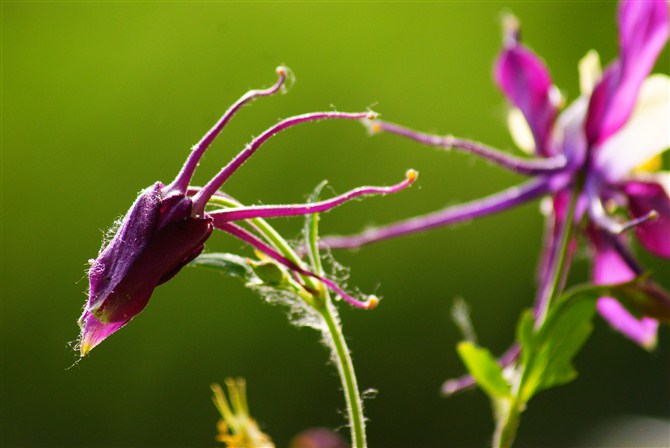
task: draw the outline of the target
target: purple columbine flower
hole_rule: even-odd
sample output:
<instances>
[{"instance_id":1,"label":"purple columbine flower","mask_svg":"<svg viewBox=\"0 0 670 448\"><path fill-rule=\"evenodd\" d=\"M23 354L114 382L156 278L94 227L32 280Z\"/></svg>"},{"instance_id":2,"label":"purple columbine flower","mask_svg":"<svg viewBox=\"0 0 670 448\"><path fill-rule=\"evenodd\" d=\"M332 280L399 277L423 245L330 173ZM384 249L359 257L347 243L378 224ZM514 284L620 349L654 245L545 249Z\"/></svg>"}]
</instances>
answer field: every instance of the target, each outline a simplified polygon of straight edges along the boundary
<instances>
[{"instance_id":1,"label":"purple columbine flower","mask_svg":"<svg viewBox=\"0 0 670 448\"><path fill-rule=\"evenodd\" d=\"M373 121L367 124L373 132L389 132L435 147L460 150L477 155L514 172L530 176L529 182L481 199L351 236L324 238L321 244L333 248L351 248L377 241L464 221L502 211L533 199L548 196L552 199L547 212L547 229L538 277L537 314L543 313L551 296L552 284L550 278L561 258L559 241L566 227L567 211L572 191L578 190L575 221L587 216L587 233L594 249L593 280L597 284L626 282L643 271L631 255L622 232L634 228L640 242L647 250L660 257L670 258L670 173L644 174L636 172L636 168L657 157L670 146L670 79L665 75L649 75L668 38L668 4L666 0L642 1L627 0L620 3L618 14L620 54L601 74L597 54L591 51L580 63L582 95L561 113L562 98L542 60L520 42L519 25L512 16L505 21L504 47L495 64L494 79L514 107L510 115L510 126L515 142L536 156L532 158L511 156L473 141L427 134L383 121ZM659 322L649 317L636 318L614 299L601 297L597 305L600 313L615 328L644 347L654 347ZM627 222L614 217L615 212L628 214ZM518 349L514 348L504 357L513 360ZM573 240L568 255L575 249Z\"/></svg>"},{"instance_id":2,"label":"purple columbine flower","mask_svg":"<svg viewBox=\"0 0 670 448\"><path fill-rule=\"evenodd\" d=\"M211 143L240 108L257 97L272 95L281 90L288 75L287 69L281 66L277 69L278 80L270 89L249 91L229 108L221 118L193 149L176 178L168 185L158 182L142 191L123 219L114 236L91 264L89 272L89 298L79 322L81 328L80 349L82 357L107 337L121 328L145 308L155 288L170 279L202 252L204 244L215 227L239 238L295 272L319 280L353 305L362 308L373 308L378 301L373 296L362 302L350 296L333 281L311 272L307 268L287 259L259 236L235 223L243 220L301 215L324 212L354 198L369 195L381 195L400 191L413 183L417 174L410 169L402 182L390 187L362 187L328 200L308 204L238 207L210 212L205 208L212 196L224 194L219 190L229 177L267 140L283 130L302 123L331 119L360 120L374 118L373 113L319 112L300 115L282 120L256 137L226 166L202 188L189 187L191 179L200 160Z\"/></svg>"}]
</instances>

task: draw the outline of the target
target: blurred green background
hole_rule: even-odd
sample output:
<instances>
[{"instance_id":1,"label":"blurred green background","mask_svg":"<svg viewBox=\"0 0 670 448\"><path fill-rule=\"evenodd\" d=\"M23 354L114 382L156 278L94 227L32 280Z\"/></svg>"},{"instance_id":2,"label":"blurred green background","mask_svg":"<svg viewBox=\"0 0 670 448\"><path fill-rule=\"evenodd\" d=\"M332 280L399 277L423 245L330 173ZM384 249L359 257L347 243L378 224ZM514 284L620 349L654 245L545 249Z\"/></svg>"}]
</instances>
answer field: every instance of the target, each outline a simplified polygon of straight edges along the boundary
<instances>
[{"instance_id":1,"label":"blurred green background","mask_svg":"<svg viewBox=\"0 0 670 448\"><path fill-rule=\"evenodd\" d=\"M288 94L257 101L234 120L207 155L195 179L202 185L250 139L282 117L317 110L377 110L385 118L422 129L473 138L512 151L505 123L505 101L491 82L491 64L500 47L499 15L509 8L522 20L526 42L547 60L556 83L571 100L578 96L577 62L589 48L597 48L604 62L617 56L614 2L524 2L360 3L2 2L2 445L12 446L213 446L217 414L210 400L209 384L237 374L247 379L252 413L281 448L298 431L315 426L341 427L343 403L335 370L315 331L288 325L284 308L268 305L237 282L207 271L188 269L156 291L146 311L80 362L71 347L79 332L76 323L85 300L87 260L96 256L104 230L129 207L139 190L158 180L171 181L191 147L230 104L249 88L268 86L275 81L274 67L283 63L292 68L298 80ZM479 390L449 399L439 397L440 383L464 371L453 347L460 337L448 314L454 297L468 300L481 343L500 353L511 342L517 315L532 302L534 272L543 227L536 203L496 216L335 256L352 271L349 284L385 297L372 313L341 306L344 329L352 349L361 388L379 390L366 404L371 447L486 446L493 430L488 401ZM360 185L396 183L410 166L421 172L418 184L408 192L349 204L322 217L322 233L347 233L495 192L522 179L467 156L440 153L384 134L370 139L356 122L326 122L297 127L271 141L227 183L226 190L246 203L299 202L323 178L339 193ZM662 328L658 350L647 354L597 320L595 333L575 362L582 375L572 384L540 394L524 415L517 446L566 446L579 444L598 425L616 416L639 415L668 419L670 401L668 328ZM224 235L214 235L207 249L252 254L248 248ZM670 275L669 264L640 255L667 288ZM298 237L301 218L276 222L287 236ZM589 276L585 252L572 271L575 281ZM667 49L656 68L667 73Z\"/></svg>"}]
</instances>

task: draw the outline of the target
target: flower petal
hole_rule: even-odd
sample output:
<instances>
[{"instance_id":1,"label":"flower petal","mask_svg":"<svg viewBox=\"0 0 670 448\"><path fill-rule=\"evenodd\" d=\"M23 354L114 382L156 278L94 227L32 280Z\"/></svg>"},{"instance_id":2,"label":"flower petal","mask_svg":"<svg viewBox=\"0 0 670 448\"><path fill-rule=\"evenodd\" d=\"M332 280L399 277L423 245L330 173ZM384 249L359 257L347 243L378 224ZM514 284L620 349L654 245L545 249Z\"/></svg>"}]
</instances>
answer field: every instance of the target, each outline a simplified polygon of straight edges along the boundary
<instances>
[{"instance_id":1,"label":"flower petal","mask_svg":"<svg viewBox=\"0 0 670 448\"><path fill-rule=\"evenodd\" d=\"M589 50L583 58L579 62L578 67L579 71L580 89L582 96L590 96L594 88L600 80L602 76L602 71L599 54L594 50Z\"/></svg>"},{"instance_id":2,"label":"flower petal","mask_svg":"<svg viewBox=\"0 0 670 448\"><path fill-rule=\"evenodd\" d=\"M636 318L621 305L616 299L609 297L601 297L597 303L597 310L606 321L615 329L627 337L645 348L650 349L655 347L658 324L656 320L648 317ZM589 233L595 248L595 253L593 269L593 281L597 284L606 284L626 282L634 278L635 274L618 253L612 244L599 231L595 230Z\"/></svg>"},{"instance_id":3,"label":"flower petal","mask_svg":"<svg viewBox=\"0 0 670 448\"><path fill-rule=\"evenodd\" d=\"M659 182L637 180L626 182L621 188L628 195L630 212L634 218L644 216L653 210L658 213L658 218L644 222L635 227L638 238L645 248L656 255L665 258L670 258L670 197L665 188L670 188L670 171L656 176Z\"/></svg>"},{"instance_id":4,"label":"flower petal","mask_svg":"<svg viewBox=\"0 0 670 448\"><path fill-rule=\"evenodd\" d=\"M624 125L632 111L641 85L652 69L659 54L668 39L668 6L666 0L656 0L648 1L629 0L621 2L618 15L620 39L620 58L612 63L606 70L600 82L596 87L591 98L586 125L586 131L589 141L593 145L601 144Z\"/></svg>"},{"instance_id":5,"label":"flower petal","mask_svg":"<svg viewBox=\"0 0 670 448\"><path fill-rule=\"evenodd\" d=\"M656 344L658 327L659 323L655 319L644 317L637 319L626 310L616 299L609 297L603 297L598 300L597 305L597 309L601 316L615 329L646 349L653 349Z\"/></svg>"},{"instance_id":6,"label":"flower petal","mask_svg":"<svg viewBox=\"0 0 670 448\"><path fill-rule=\"evenodd\" d=\"M157 183L142 192L138 197L125 216L115 236L101 252L89 269L89 280L90 288L89 293L88 310L92 311L100 307L108 297L128 274L136 260L144 251L158 223L161 203L161 184Z\"/></svg>"},{"instance_id":7,"label":"flower petal","mask_svg":"<svg viewBox=\"0 0 670 448\"><path fill-rule=\"evenodd\" d=\"M670 77L658 74L649 77L642 86L634 112L624 127L614 134L599 147L595 156L595 162L598 169L608 181L615 182L620 180L634 169L670 147Z\"/></svg>"},{"instance_id":8,"label":"flower petal","mask_svg":"<svg viewBox=\"0 0 670 448\"><path fill-rule=\"evenodd\" d=\"M509 110L507 118L507 123L509 131L515 144L524 152L531 155L535 153L536 147L533 133L528 123L520 109L514 107Z\"/></svg>"},{"instance_id":9,"label":"flower petal","mask_svg":"<svg viewBox=\"0 0 670 448\"><path fill-rule=\"evenodd\" d=\"M494 78L499 87L513 104L521 110L532 131L535 141L536 152L541 155L550 155L547 148L547 142L556 115L555 92L549 72L541 60L518 41L518 24L514 21L507 21L505 48L496 62L494 69Z\"/></svg>"},{"instance_id":10,"label":"flower petal","mask_svg":"<svg viewBox=\"0 0 670 448\"><path fill-rule=\"evenodd\" d=\"M79 324L81 328L81 332L79 344L80 354L83 357L106 338L127 324L130 319L120 322L104 323L99 320L89 312L86 310L79 320Z\"/></svg>"}]
</instances>

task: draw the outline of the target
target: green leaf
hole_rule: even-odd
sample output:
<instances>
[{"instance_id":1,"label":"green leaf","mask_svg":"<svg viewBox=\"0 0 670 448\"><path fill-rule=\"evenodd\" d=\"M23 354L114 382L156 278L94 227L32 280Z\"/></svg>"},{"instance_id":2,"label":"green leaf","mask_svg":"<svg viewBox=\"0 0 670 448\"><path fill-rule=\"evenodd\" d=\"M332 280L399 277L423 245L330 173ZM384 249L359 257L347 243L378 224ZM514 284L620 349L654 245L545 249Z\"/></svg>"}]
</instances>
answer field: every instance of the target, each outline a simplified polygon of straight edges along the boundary
<instances>
[{"instance_id":1,"label":"green leaf","mask_svg":"<svg viewBox=\"0 0 670 448\"><path fill-rule=\"evenodd\" d=\"M215 270L225 275L236 278L246 282L253 279L254 275L246 258L227 253L203 253L190 263L189 266L206 268Z\"/></svg>"},{"instance_id":2,"label":"green leaf","mask_svg":"<svg viewBox=\"0 0 670 448\"><path fill-rule=\"evenodd\" d=\"M480 387L492 398L498 399L503 398L510 397L510 386L504 378L502 373L502 369L495 359L487 349L479 347L468 341L458 343L457 350L462 360L470 373L475 379Z\"/></svg>"},{"instance_id":3,"label":"green leaf","mask_svg":"<svg viewBox=\"0 0 670 448\"><path fill-rule=\"evenodd\" d=\"M530 358L536 351L535 346L536 341L534 328L535 322L532 310L527 310L522 314L517 327L517 341L521 347L520 362L523 365L528 365Z\"/></svg>"},{"instance_id":4,"label":"green leaf","mask_svg":"<svg viewBox=\"0 0 670 448\"><path fill-rule=\"evenodd\" d=\"M523 314L517 330L517 337L522 349L520 361L523 368L523 374L520 386L520 400L525 403L536 393L547 388L567 383L576 377L577 373L572 364L573 359L589 337L593 329L592 321L595 311L595 303L599 290L591 288L581 290L576 294L569 291L551 308L544 323L539 331L535 331L533 315L530 310Z\"/></svg>"},{"instance_id":5,"label":"green leaf","mask_svg":"<svg viewBox=\"0 0 670 448\"><path fill-rule=\"evenodd\" d=\"M544 373L538 390L566 383L578 376L572 365L572 360L587 340L593 329L592 321L595 311L595 301L592 297L584 300L577 300L556 308L548 317L547 321L539 333L537 338L538 358L540 365L544 365Z\"/></svg>"}]
</instances>

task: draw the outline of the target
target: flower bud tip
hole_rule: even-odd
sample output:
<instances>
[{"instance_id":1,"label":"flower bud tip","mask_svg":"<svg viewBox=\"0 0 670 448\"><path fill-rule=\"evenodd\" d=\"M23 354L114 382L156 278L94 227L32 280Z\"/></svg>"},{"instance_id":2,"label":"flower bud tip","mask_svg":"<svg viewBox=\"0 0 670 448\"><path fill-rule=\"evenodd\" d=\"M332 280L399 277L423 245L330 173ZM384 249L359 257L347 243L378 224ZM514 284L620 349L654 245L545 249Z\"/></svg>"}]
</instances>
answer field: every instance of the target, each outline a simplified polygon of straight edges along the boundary
<instances>
[{"instance_id":1,"label":"flower bud tip","mask_svg":"<svg viewBox=\"0 0 670 448\"><path fill-rule=\"evenodd\" d=\"M91 350L93 348L90 343L84 342L82 342L80 346L80 357L85 357Z\"/></svg>"}]
</instances>

